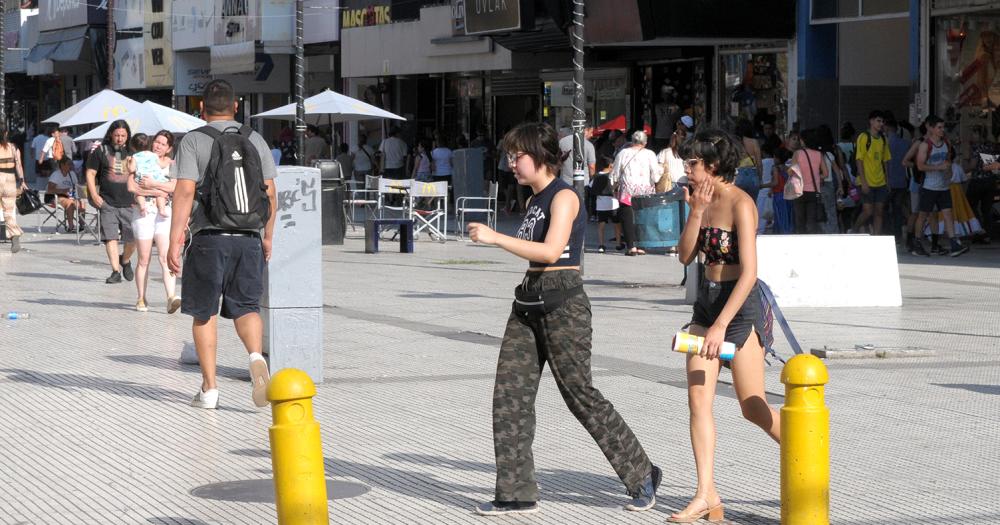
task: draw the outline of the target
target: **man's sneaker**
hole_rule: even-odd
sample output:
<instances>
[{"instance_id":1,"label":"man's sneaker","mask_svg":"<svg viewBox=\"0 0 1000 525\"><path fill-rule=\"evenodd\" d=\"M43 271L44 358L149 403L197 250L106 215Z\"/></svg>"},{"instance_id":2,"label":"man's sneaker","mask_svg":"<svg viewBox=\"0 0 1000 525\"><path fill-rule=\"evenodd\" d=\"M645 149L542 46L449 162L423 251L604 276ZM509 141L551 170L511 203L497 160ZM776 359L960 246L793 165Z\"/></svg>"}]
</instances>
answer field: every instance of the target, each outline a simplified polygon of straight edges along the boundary
<instances>
[{"instance_id":1,"label":"man's sneaker","mask_svg":"<svg viewBox=\"0 0 1000 525\"><path fill-rule=\"evenodd\" d=\"M11 253L18 253L21 249L20 236L11 237Z\"/></svg>"},{"instance_id":2,"label":"man's sneaker","mask_svg":"<svg viewBox=\"0 0 1000 525\"><path fill-rule=\"evenodd\" d=\"M477 505L475 512L480 515L487 516L512 515L515 514L531 514L539 512L537 502L517 502L497 501L495 500Z\"/></svg>"},{"instance_id":3,"label":"man's sneaker","mask_svg":"<svg viewBox=\"0 0 1000 525\"><path fill-rule=\"evenodd\" d=\"M950 252L950 250L942 247L940 246L934 245L936 246L932 246L932 253L935 255L948 255Z\"/></svg>"},{"instance_id":4,"label":"man's sneaker","mask_svg":"<svg viewBox=\"0 0 1000 525\"><path fill-rule=\"evenodd\" d=\"M250 361L249 366L252 385L252 397L254 404L258 407L268 406L268 402L266 393L269 380L269 373L266 361L260 353L254 353L250 355Z\"/></svg>"},{"instance_id":5,"label":"man's sneaker","mask_svg":"<svg viewBox=\"0 0 1000 525\"><path fill-rule=\"evenodd\" d=\"M218 389L211 389L206 391L199 390L199 391L191 402L191 406L199 408L210 409L216 409L218 405L219 395Z\"/></svg>"},{"instance_id":6,"label":"man's sneaker","mask_svg":"<svg viewBox=\"0 0 1000 525\"><path fill-rule=\"evenodd\" d=\"M638 493L629 493L633 500L624 506L624 509L630 511L643 511L651 509L655 504L655 495L662 478L662 470L654 465L650 474L644 481Z\"/></svg>"},{"instance_id":7,"label":"man's sneaker","mask_svg":"<svg viewBox=\"0 0 1000 525\"><path fill-rule=\"evenodd\" d=\"M108 284L114 284L122 282L122 277L121 273L117 271L113 271L111 275L104 281Z\"/></svg>"},{"instance_id":8,"label":"man's sneaker","mask_svg":"<svg viewBox=\"0 0 1000 525\"><path fill-rule=\"evenodd\" d=\"M604 245L600 245L598 248L598 253L605 253L606 249Z\"/></svg>"},{"instance_id":9,"label":"man's sneaker","mask_svg":"<svg viewBox=\"0 0 1000 525\"><path fill-rule=\"evenodd\" d=\"M958 241L953 239L951 243L951 249L947 254L952 257L956 257L961 255L969 251L971 249L967 246L963 245Z\"/></svg>"},{"instance_id":10,"label":"man's sneaker","mask_svg":"<svg viewBox=\"0 0 1000 525\"><path fill-rule=\"evenodd\" d=\"M128 262L121 258L121 265L122 269L121 273L125 280L130 281L134 280L134 273L131 264L130 259Z\"/></svg>"},{"instance_id":11,"label":"man's sneaker","mask_svg":"<svg viewBox=\"0 0 1000 525\"><path fill-rule=\"evenodd\" d=\"M181 306L181 299L179 296L175 296L168 299L168 304L167 313L172 314L176 312Z\"/></svg>"}]
</instances>

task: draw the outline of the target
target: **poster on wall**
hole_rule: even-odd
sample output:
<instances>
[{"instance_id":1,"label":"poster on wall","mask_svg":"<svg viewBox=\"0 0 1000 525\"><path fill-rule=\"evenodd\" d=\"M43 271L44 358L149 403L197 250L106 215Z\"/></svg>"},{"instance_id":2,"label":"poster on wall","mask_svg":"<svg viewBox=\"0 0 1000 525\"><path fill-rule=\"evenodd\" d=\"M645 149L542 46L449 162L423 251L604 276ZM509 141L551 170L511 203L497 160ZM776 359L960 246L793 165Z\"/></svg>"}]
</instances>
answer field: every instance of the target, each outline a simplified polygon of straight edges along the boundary
<instances>
[{"instance_id":1,"label":"poster on wall","mask_svg":"<svg viewBox=\"0 0 1000 525\"><path fill-rule=\"evenodd\" d=\"M145 78L143 66L144 58L144 40L140 38L117 40L114 55L115 59L114 78L114 85L116 89L140 89L145 87L144 82Z\"/></svg>"},{"instance_id":2,"label":"poster on wall","mask_svg":"<svg viewBox=\"0 0 1000 525\"><path fill-rule=\"evenodd\" d=\"M143 26L144 18L144 6L145 0L116 0L114 6L114 20L116 28L120 31L139 28Z\"/></svg>"},{"instance_id":3,"label":"poster on wall","mask_svg":"<svg viewBox=\"0 0 1000 525\"><path fill-rule=\"evenodd\" d=\"M219 45L251 42L261 39L259 9L259 2L251 0L224 0L215 2L215 35L214 44Z\"/></svg>"},{"instance_id":4,"label":"poster on wall","mask_svg":"<svg viewBox=\"0 0 1000 525\"><path fill-rule=\"evenodd\" d=\"M209 47L214 44L213 4L202 0L174 0L170 10L173 50L180 50Z\"/></svg>"},{"instance_id":5,"label":"poster on wall","mask_svg":"<svg viewBox=\"0 0 1000 525\"><path fill-rule=\"evenodd\" d=\"M961 157L968 159L972 150L982 141L1000 139L1000 120L993 109L1000 103L1000 31L991 17L950 17L936 19L936 96L935 113L944 118L949 138L958 149Z\"/></svg>"},{"instance_id":6,"label":"poster on wall","mask_svg":"<svg viewBox=\"0 0 1000 525\"><path fill-rule=\"evenodd\" d=\"M304 0L304 6L305 10L303 19L304 43L308 44L339 41L340 21L339 22L340 0Z\"/></svg>"},{"instance_id":7,"label":"poster on wall","mask_svg":"<svg viewBox=\"0 0 1000 525\"><path fill-rule=\"evenodd\" d=\"M270 44L292 44L294 39L295 23L295 2L291 0L260 0L262 15L266 23L261 25L261 40Z\"/></svg>"},{"instance_id":8,"label":"poster on wall","mask_svg":"<svg viewBox=\"0 0 1000 525\"><path fill-rule=\"evenodd\" d=\"M173 74L172 70L173 52L171 43L172 35L168 25L169 19L162 0L144 0L144 15L143 34L145 41L145 58L144 62L145 70L145 84L147 88L158 87L171 87L173 83Z\"/></svg>"}]
</instances>

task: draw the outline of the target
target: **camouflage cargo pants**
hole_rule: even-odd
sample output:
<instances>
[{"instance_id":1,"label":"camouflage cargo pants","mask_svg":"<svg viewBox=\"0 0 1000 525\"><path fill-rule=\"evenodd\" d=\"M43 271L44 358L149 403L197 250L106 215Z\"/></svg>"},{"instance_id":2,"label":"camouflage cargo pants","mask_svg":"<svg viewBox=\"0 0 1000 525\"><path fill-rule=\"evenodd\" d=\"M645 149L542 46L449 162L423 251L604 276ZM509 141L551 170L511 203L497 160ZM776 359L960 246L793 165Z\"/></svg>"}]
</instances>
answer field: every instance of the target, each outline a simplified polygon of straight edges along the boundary
<instances>
[{"instance_id":1,"label":"camouflage cargo pants","mask_svg":"<svg viewBox=\"0 0 1000 525\"><path fill-rule=\"evenodd\" d=\"M508 321L498 360L493 403L493 427L497 474L495 499L501 501L537 501L538 495L532 450L536 422L534 405L543 366L547 362L560 392L570 410L595 440L629 492L636 492L653 467L636 437L608 400L592 385L591 362L591 307L586 294L579 294L569 299L555 311L541 316L526 316L512 312ZM579 272L572 271L530 273L524 282L530 290L569 289L583 284Z\"/></svg>"}]
</instances>

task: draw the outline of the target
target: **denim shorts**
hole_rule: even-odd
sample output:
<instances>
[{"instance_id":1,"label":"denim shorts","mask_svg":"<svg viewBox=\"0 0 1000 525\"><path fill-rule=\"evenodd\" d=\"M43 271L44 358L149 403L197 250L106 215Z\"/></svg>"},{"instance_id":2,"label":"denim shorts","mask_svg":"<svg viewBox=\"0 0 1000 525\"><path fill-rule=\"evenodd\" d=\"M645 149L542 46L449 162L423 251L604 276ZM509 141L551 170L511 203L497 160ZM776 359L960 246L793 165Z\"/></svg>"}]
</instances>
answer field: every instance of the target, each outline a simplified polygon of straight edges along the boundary
<instances>
[{"instance_id":1,"label":"denim shorts","mask_svg":"<svg viewBox=\"0 0 1000 525\"><path fill-rule=\"evenodd\" d=\"M746 300L727 327L725 337L725 341L734 343L737 348L742 347L754 329L762 345L764 329L760 287L755 283ZM691 324L702 326L707 329L713 325L724 308L736 285L737 281L730 281L716 282L703 279L699 286Z\"/></svg>"}]
</instances>

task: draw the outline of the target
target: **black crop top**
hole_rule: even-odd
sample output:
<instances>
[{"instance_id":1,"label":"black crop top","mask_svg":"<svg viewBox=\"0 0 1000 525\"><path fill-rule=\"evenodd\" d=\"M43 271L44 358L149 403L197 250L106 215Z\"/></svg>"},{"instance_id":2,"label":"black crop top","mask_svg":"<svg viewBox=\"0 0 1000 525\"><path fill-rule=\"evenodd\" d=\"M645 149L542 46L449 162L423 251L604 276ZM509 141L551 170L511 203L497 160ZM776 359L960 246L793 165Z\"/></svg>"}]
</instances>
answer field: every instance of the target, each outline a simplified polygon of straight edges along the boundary
<instances>
[{"instance_id":1,"label":"black crop top","mask_svg":"<svg viewBox=\"0 0 1000 525\"><path fill-rule=\"evenodd\" d=\"M556 194L565 189L573 190L571 186L557 177L540 192L532 196L524 219L515 236L520 239L536 242L543 242L548 230L551 213L551 204ZM581 202L576 218L573 222L569 243L564 249L563 253L557 262L550 264L529 261L529 268L580 266L580 255L583 249L583 233L586 222L585 208Z\"/></svg>"},{"instance_id":2,"label":"black crop top","mask_svg":"<svg viewBox=\"0 0 1000 525\"><path fill-rule=\"evenodd\" d=\"M713 227L702 227L699 232L699 248L705 255L705 262L707 266L720 265L735 265L740 264L738 236L736 232Z\"/></svg>"}]
</instances>

